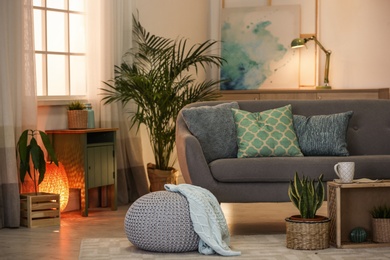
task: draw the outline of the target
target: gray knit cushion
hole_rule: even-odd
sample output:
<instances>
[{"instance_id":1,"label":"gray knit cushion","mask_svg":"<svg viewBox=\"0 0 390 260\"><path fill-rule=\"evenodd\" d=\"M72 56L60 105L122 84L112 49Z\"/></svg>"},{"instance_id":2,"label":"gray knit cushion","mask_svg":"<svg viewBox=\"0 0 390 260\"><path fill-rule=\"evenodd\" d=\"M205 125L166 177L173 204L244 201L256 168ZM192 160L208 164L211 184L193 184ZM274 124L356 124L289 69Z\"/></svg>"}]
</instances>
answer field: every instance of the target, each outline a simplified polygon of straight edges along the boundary
<instances>
[{"instance_id":1,"label":"gray knit cushion","mask_svg":"<svg viewBox=\"0 0 390 260\"><path fill-rule=\"evenodd\" d=\"M163 191L159 191L150 193L141 197L132 204L128 210L124 222L125 232L129 241L134 245L144 250L159 252L183 252L194 251L198 249L199 237L194 230L190 215L188 202L184 196L178 193Z\"/></svg>"},{"instance_id":2,"label":"gray knit cushion","mask_svg":"<svg viewBox=\"0 0 390 260\"><path fill-rule=\"evenodd\" d=\"M234 108L238 109L239 107L237 102L232 102L230 103L224 103L214 106L205 106L185 108L182 111L183 118L189 130L199 141L203 150L207 163L220 158L231 158L237 156L237 152L236 129L231 109Z\"/></svg>"}]
</instances>

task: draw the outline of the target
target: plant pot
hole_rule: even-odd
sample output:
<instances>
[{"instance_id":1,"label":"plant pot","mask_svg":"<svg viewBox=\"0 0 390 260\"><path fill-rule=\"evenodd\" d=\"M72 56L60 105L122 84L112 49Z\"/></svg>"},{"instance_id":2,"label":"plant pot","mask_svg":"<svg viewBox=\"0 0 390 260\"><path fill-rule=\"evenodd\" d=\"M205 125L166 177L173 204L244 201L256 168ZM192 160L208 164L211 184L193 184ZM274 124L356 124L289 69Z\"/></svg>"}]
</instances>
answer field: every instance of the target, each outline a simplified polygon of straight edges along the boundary
<instances>
[{"instance_id":1,"label":"plant pot","mask_svg":"<svg viewBox=\"0 0 390 260\"><path fill-rule=\"evenodd\" d=\"M292 249L315 250L324 249L329 247L329 229L330 219L326 217L321 216L317 216L313 219L304 219L299 216L293 216L286 219L286 247Z\"/></svg>"},{"instance_id":2,"label":"plant pot","mask_svg":"<svg viewBox=\"0 0 390 260\"><path fill-rule=\"evenodd\" d=\"M88 111L86 110L68 110L68 128L71 129L86 129L88 125Z\"/></svg>"},{"instance_id":3,"label":"plant pot","mask_svg":"<svg viewBox=\"0 0 390 260\"><path fill-rule=\"evenodd\" d=\"M167 184L178 184L178 172L176 169L172 168L168 170L164 170L156 169L156 168L155 164L149 163L147 165L148 176L150 183L150 191L152 192L156 191L165 190L164 185Z\"/></svg>"},{"instance_id":4,"label":"plant pot","mask_svg":"<svg viewBox=\"0 0 390 260\"><path fill-rule=\"evenodd\" d=\"M372 218L372 229L373 241L379 243L389 243L390 241L390 219L388 218Z\"/></svg>"},{"instance_id":5,"label":"plant pot","mask_svg":"<svg viewBox=\"0 0 390 260\"><path fill-rule=\"evenodd\" d=\"M39 192L37 193L30 193L20 194L20 199L21 225L29 228L51 226L60 226L60 195L49 193Z\"/></svg>"}]
</instances>

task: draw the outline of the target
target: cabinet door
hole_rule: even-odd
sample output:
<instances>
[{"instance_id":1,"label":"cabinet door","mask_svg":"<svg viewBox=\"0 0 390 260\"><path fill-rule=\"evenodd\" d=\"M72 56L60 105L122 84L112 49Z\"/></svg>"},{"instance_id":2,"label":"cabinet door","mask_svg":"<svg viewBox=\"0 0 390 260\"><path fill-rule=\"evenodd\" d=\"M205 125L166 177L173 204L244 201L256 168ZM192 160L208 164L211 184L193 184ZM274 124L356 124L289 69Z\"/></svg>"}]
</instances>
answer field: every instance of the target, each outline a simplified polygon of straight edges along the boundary
<instances>
[{"instance_id":1,"label":"cabinet door","mask_svg":"<svg viewBox=\"0 0 390 260\"><path fill-rule=\"evenodd\" d=\"M114 145L103 145L101 146L95 146L87 148L88 172L87 174L88 188L103 186L114 184L115 180L115 171L114 166L115 168L114 159Z\"/></svg>"}]
</instances>

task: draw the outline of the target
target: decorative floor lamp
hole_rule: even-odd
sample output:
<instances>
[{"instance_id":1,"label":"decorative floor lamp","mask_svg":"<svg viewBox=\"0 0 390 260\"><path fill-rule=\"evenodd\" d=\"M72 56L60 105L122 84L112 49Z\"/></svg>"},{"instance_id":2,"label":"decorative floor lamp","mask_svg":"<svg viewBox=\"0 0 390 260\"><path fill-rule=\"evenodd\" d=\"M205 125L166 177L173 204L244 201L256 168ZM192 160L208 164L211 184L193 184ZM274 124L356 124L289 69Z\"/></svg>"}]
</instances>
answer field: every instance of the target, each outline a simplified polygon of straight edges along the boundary
<instances>
[{"instance_id":1,"label":"decorative floor lamp","mask_svg":"<svg viewBox=\"0 0 390 260\"><path fill-rule=\"evenodd\" d=\"M311 41L309 40L314 40L317 45L325 52L326 57L325 66L324 81L324 85L320 86L317 86L316 89L331 89L331 87L329 84L329 76L328 78L329 72L329 68L331 51L330 50L326 50L323 45L319 42L315 36L312 36L308 38L298 38L294 39L291 43L291 47L294 48L300 48L304 46L305 46L306 42Z\"/></svg>"}]
</instances>

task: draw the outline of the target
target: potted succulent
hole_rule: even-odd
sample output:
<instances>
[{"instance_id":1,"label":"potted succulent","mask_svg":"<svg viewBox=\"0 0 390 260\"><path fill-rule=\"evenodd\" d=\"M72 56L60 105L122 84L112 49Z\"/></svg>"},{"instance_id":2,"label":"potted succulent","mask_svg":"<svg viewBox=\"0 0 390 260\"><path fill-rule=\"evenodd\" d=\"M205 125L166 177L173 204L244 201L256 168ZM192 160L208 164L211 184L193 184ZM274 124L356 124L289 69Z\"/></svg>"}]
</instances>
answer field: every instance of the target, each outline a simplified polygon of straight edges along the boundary
<instances>
[{"instance_id":1,"label":"potted succulent","mask_svg":"<svg viewBox=\"0 0 390 260\"><path fill-rule=\"evenodd\" d=\"M386 205L379 205L381 206L374 207L370 212L370 213L372 217L372 230L373 240L374 242L383 243L389 243L390 241L390 206Z\"/></svg>"},{"instance_id":2,"label":"potted succulent","mask_svg":"<svg viewBox=\"0 0 390 260\"><path fill-rule=\"evenodd\" d=\"M38 187L43 181L45 176L47 163L45 159L45 155L38 143L37 138L39 136L52 162L58 166L58 162L48 136L42 131L29 129L24 131L19 138L17 145L17 153L19 156L19 166L20 180L22 184L24 184L27 173L33 182L34 189L35 193L23 193L20 195L21 225L29 227L47 226L54 225L59 225L60 217L60 195L42 192L38 192Z\"/></svg>"},{"instance_id":3,"label":"potted succulent","mask_svg":"<svg viewBox=\"0 0 390 260\"><path fill-rule=\"evenodd\" d=\"M72 101L72 102L68 104L67 108L68 120L68 128L71 129L83 129L87 128L88 124L88 112L85 107L84 103L83 103L79 101Z\"/></svg>"},{"instance_id":4,"label":"potted succulent","mask_svg":"<svg viewBox=\"0 0 390 260\"><path fill-rule=\"evenodd\" d=\"M176 171L173 167L172 155L175 145L175 137L176 119L180 110L189 103L216 99L219 95L215 86L221 82L217 80L206 80L202 82L198 82L195 77L199 69L214 65L219 67L223 61L221 57L211 54L210 49L215 46L216 42L210 40L188 47L188 42L184 39L173 40L150 34L133 15L133 33L136 46L126 54L132 61L131 63L125 61L119 66L115 66L115 78L104 83L109 87L103 90L105 96L103 100L105 104L120 102L124 105L131 101L137 105L137 109L130 117L132 127L137 126L137 129L142 123L146 126L155 159L155 164L149 163L147 168L152 191L163 189L164 183L175 183L177 179Z\"/></svg>"},{"instance_id":5,"label":"potted succulent","mask_svg":"<svg viewBox=\"0 0 390 260\"><path fill-rule=\"evenodd\" d=\"M297 172L296 172L293 180L289 183L288 193L290 200L293 202L294 206L298 208L300 215L296 215L286 218L286 237L287 247L293 249L303 249L314 250L328 248L329 246L329 225L330 219L326 217L316 215L317 211L321 206L325 197L325 191L323 181L323 174L320 175L317 181L312 180L309 178L304 176L300 179Z\"/></svg>"}]
</instances>

